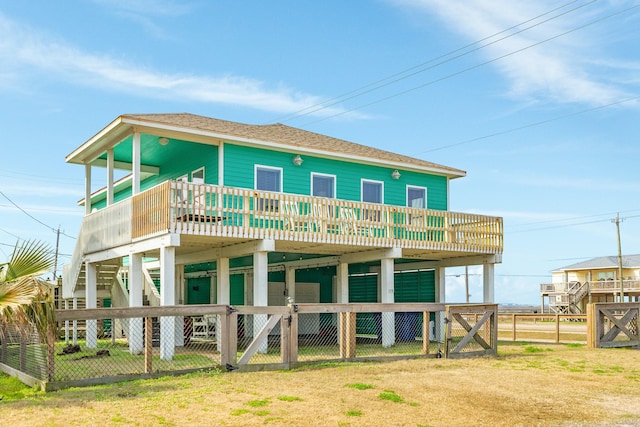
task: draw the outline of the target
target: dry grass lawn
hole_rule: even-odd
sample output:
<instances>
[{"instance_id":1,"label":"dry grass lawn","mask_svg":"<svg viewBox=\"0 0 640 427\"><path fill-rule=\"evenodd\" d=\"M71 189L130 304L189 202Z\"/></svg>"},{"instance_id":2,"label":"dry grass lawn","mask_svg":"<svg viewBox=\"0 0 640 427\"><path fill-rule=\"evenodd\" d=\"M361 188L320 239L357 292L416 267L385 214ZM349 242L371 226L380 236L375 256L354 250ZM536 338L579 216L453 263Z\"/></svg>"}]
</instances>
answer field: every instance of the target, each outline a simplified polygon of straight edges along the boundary
<instances>
[{"instance_id":1,"label":"dry grass lawn","mask_svg":"<svg viewBox=\"0 0 640 427\"><path fill-rule=\"evenodd\" d=\"M583 346L539 344L501 343L498 356L463 360L425 359L385 362L325 364L289 371L242 373L205 373L60 391L11 401L0 401L0 426L199 426L203 425L238 426L256 425L277 426L617 426L640 425L640 351L617 349L590 350Z\"/></svg>"}]
</instances>

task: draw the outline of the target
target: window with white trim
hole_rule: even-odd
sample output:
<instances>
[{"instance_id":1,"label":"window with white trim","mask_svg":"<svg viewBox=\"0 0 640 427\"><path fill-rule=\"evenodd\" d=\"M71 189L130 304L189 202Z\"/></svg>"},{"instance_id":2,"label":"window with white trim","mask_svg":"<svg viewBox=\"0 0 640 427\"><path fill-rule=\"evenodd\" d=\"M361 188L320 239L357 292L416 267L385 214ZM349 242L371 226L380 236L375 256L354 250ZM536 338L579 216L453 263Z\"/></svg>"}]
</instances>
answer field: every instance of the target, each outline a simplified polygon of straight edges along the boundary
<instances>
[{"instance_id":1,"label":"window with white trim","mask_svg":"<svg viewBox=\"0 0 640 427\"><path fill-rule=\"evenodd\" d=\"M335 175L322 174L318 173L311 173L311 195L319 197L336 198L336 179Z\"/></svg>"},{"instance_id":2,"label":"window with white trim","mask_svg":"<svg viewBox=\"0 0 640 427\"><path fill-rule=\"evenodd\" d=\"M407 207L420 208L427 208L427 189L424 187L413 186L407 185L406 190L406 195Z\"/></svg>"},{"instance_id":3,"label":"window with white trim","mask_svg":"<svg viewBox=\"0 0 640 427\"><path fill-rule=\"evenodd\" d=\"M254 185L256 190L260 190L274 192L282 192L282 169L266 166L256 165L255 168ZM278 212L278 199L274 197L263 197L256 200L256 209L267 212Z\"/></svg>"},{"instance_id":4,"label":"window with white trim","mask_svg":"<svg viewBox=\"0 0 640 427\"><path fill-rule=\"evenodd\" d=\"M376 203L380 204L384 202L383 193L383 182L363 179L361 181L361 201L366 202L372 203Z\"/></svg>"},{"instance_id":5,"label":"window with white trim","mask_svg":"<svg viewBox=\"0 0 640 427\"><path fill-rule=\"evenodd\" d=\"M257 165L255 167L255 174L254 183L255 189L268 191L281 192L282 190L282 170L283 169Z\"/></svg>"}]
</instances>

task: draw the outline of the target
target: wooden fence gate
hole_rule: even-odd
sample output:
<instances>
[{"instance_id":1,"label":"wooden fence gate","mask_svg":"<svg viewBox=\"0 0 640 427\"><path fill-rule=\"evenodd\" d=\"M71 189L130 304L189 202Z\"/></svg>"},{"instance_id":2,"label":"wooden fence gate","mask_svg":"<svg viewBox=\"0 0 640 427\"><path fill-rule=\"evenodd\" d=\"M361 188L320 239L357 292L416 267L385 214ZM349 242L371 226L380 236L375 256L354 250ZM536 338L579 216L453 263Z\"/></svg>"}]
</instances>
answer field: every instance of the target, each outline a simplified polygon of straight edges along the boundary
<instances>
[{"instance_id":1,"label":"wooden fence gate","mask_svg":"<svg viewBox=\"0 0 640 427\"><path fill-rule=\"evenodd\" d=\"M446 324L445 333L445 355L449 358L459 358L486 355L497 355L498 307L495 303L490 305L458 306L447 306L444 320Z\"/></svg>"},{"instance_id":2,"label":"wooden fence gate","mask_svg":"<svg viewBox=\"0 0 640 427\"><path fill-rule=\"evenodd\" d=\"M588 305L587 343L590 348L640 347L640 339L638 329L638 320L640 316L640 303L594 303Z\"/></svg>"}]
</instances>

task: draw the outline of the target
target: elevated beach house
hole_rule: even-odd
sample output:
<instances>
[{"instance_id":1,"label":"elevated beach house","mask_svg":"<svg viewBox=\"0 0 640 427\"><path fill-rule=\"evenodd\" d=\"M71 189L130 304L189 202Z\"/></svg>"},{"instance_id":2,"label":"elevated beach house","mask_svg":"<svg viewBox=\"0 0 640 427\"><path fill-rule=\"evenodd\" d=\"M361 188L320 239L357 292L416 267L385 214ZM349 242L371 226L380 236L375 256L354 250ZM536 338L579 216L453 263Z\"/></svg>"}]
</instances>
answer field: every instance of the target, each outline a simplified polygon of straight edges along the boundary
<instances>
[{"instance_id":1,"label":"elevated beach house","mask_svg":"<svg viewBox=\"0 0 640 427\"><path fill-rule=\"evenodd\" d=\"M545 299L547 297L549 311L556 313L586 313L587 303L608 302L627 302L640 301L640 254L634 255L625 255L619 260L617 256L603 256L572 264L552 271L552 283L544 283L540 285L541 305L544 311Z\"/></svg>"},{"instance_id":2,"label":"elevated beach house","mask_svg":"<svg viewBox=\"0 0 640 427\"><path fill-rule=\"evenodd\" d=\"M86 209L74 254L63 275L63 298L76 304L80 301L90 309L106 301L115 306L202 304L219 304L263 306L295 303L412 302L445 302L445 267L483 265L484 302L493 302L494 265L500 262L503 245L502 218L449 211L449 180L466 176L464 171L279 124L249 125L184 113L121 115L65 157L68 163L84 165L85 197L79 202ZM93 177L98 170L105 188L94 188ZM166 331L179 328L168 321L160 326ZM96 332L87 325L88 346Z\"/></svg>"}]
</instances>

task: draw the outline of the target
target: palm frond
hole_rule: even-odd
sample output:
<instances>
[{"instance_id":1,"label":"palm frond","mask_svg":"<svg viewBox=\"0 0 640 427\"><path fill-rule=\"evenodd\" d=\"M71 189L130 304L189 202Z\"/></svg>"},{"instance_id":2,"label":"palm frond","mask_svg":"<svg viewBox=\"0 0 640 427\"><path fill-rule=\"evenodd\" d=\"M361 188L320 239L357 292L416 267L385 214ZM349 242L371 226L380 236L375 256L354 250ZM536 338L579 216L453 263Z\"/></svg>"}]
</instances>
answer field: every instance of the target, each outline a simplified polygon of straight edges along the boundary
<instances>
[{"instance_id":1,"label":"palm frond","mask_svg":"<svg viewBox=\"0 0 640 427\"><path fill-rule=\"evenodd\" d=\"M9 261L1 266L0 277L0 283L12 282L26 276L39 275L52 268L55 261L54 255L47 244L39 241L32 240L22 242L21 244L17 244Z\"/></svg>"}]
</instances>

